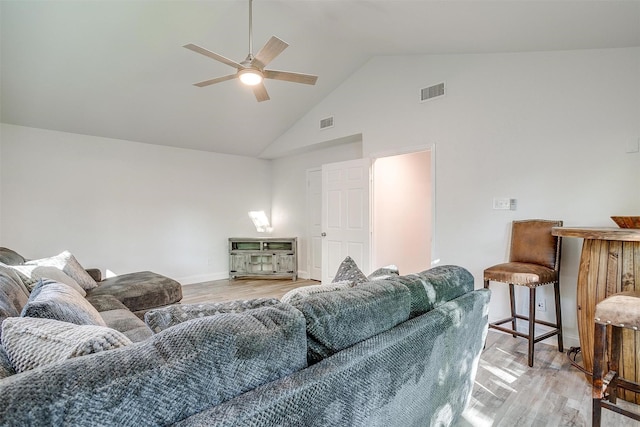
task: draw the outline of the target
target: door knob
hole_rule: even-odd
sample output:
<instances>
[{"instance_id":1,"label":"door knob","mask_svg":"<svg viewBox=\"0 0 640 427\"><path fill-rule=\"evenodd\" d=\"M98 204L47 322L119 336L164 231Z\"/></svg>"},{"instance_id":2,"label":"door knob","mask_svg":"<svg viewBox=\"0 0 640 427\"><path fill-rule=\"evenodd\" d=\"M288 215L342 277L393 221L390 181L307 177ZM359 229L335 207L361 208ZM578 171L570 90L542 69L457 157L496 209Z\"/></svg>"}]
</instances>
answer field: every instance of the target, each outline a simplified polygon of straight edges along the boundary
<instances>
[{"instance_id":1,"label":"door knob","mask_svg":"<svg viewBox=\"0 0 640 427\"><path fill-rule=\"evenodd\" d=\"M326 237L326 232L322 232L321 235L322 237Z\"/></svg>"}]
</instances>

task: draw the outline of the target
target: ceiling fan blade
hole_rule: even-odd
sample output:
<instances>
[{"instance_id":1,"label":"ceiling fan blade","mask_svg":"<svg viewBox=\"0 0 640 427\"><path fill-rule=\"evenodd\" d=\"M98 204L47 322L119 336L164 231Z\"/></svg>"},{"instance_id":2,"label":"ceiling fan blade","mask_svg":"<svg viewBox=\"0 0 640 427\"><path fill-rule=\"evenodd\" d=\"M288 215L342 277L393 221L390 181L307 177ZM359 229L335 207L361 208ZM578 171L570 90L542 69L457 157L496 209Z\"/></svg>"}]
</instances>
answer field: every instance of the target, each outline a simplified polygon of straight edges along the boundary
<instances>
[{"instance_id":1,"label":"ceiling fan blade","mask_svg":"<svg viewBox=\"0 0 640 427\"><path fill-rule=\"evenodd\" d=\"M263 74L265 78L306 84L313 85L316 83L318 76L307 74L290 72L273 70L264 70Z\"/></svg>"},{"instance_id":2,"label":"ceiling fan blade","mask_svg":"<svg viewBox=\"0 0 640 427\"><path fill-rule=\"evenodd\" d=\"M283 51L289 46L287 43L273 35L254 57L252 64L262 69L264 67L279 55Z\"/></svg>"},{"instance_id":3,"label":"ceiling fan blade","mask_svg":"<svg viewBox=\"0 0 640 427\"><path fill-rule=\"evenodd\" d=\"M253 91L256 98L258 102L269 100L270 98L265 87L263 83L260 83L260 84L253 86Z\"/></svg>"},{"instance_id":4,"label":"ceiling fan blade","mask_svg":"<svg viewBox=\"0 0 640 427\"><path fill-rule=\"evenodd\" d=\"M227 58L196 45L192 44L188 44L183 46L184 47L197 53L199 53L213 59L235 68L240 69L244 67L238 63Z\"/></svg>"},{"instance_id":5,"label":"ceiling fan blade","mask_svg":"<svg viewBox=\"0 0 640 427\"><path fill-rule=\"evenodd\" d=\"M232 74L230 75L229 75L212 79L192 84L195 86L202 87L203 87L207 86L232 79L237 77L237 74Z\"/></svg>"}]
</instances>

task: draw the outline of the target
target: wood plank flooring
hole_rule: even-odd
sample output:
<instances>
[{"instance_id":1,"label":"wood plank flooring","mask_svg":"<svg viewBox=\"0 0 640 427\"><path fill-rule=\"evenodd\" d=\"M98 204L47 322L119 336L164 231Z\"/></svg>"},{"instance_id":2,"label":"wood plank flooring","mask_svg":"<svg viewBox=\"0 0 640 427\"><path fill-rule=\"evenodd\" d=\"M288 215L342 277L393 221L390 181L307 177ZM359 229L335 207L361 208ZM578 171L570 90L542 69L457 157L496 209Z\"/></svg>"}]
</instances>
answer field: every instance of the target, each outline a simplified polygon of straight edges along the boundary
<instances>
[{"instance_id":1,"label":"wood plank flooring","mask_svg":"<svg viewBox=\"0 0 640 427\"><path fill-rule=\"evenodd\" d=\"M552 427L561 426L584 427L591 425L591 388L584 375L571 366L565 354L558 352L556 347L540 343L535 346L534 368L527 366L527 340L494 331L489 331L485 349L481 356L471 400L456 427ZM214 281L183 286L183 303L217 302L228 300L267 297L279 298L291 289L320 283L310 280L235 279ZM607 410L603 410L602 427L640 427L640 423Z\"/></svg>"},{"instance_id":2,"label":"wood plank flooring","mask_svg":"<svg viewBox=\"0 0 640 427\"><path fill-rule=\"evenodd\" d=\"M280 298L289 290L303 286L321 284L317 281L300 279L296 280L286 279L261 279L243 278L231 280L227 279L187 285L183 285L183 298L181 303L185 304L207 302L216 302L240 299L250 299L267 297Z\"/></svg>"}]
</instances>

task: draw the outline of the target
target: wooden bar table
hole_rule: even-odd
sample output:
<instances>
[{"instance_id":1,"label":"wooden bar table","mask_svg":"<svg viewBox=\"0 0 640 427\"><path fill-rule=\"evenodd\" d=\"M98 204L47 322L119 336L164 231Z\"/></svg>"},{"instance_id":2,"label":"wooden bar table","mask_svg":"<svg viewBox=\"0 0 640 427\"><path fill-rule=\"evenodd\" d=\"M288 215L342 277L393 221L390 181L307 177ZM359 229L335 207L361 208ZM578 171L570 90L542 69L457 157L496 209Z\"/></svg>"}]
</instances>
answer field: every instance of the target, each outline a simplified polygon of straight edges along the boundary
<instances>
[{"instance_id":1,"label":"wooden bar table","mask_svg":"<svg viewBox=\"0 0 640 427\"><path fill-rule=\"evenodd\" d=\"M594 313L596 304L608 296L618 292L633 290L640 290L640 229L580 227L554 227L551 232L554 236L584 239L581 254L577 284L577 316L579 336L584 367L588 372L592 372L593 358ZM621 377L640 382L640 332L623 329L623 349L619 364ZM634 400L634 393L627 393L625 400Z\"/></svg>"}]
</instances>

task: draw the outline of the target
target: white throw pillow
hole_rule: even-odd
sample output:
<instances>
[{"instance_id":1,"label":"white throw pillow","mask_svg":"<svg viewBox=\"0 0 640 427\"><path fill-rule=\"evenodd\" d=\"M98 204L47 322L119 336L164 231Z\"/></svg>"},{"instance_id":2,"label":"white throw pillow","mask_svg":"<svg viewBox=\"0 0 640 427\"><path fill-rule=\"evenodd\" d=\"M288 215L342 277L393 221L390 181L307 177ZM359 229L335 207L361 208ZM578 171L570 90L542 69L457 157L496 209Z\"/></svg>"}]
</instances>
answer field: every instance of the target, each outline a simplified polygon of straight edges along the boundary
<instances>
[{"instance_id":1,"label":"white throw pillow","mask_svg":"<svg viewBox=\"0 0 640 427\"><path fill-rule=\"evenodd\" d=\"M53 280L57 282L66 284L74 289L84 297L86 295L86 291L72 278L59 269L51 266L27 265L19 265L15 266L7 266L18 272L23 282L31 292L40 279L44 278Z\"/></svg>"},{"instance_id":2,"label":"white throw pillow","mask_svg":"<svg viewBox=\"0 0 640 427\"><path fill-rule=\"evenodd\" d=\"M91 325L77 325L56 320L24 317L8 317L2 324L2 343L8 357L16 372L22 372L52 363L76 357L113 349L131 344L130 340L122 333L111 328Z\"/></svg>"},{"instance_id":3,"label":"white throw pillow","mask_svg":"<svg viewBox=\"0 0 640 427\"><path fill-rule=\"evenodd\" d=\"M94 288L98 286L96 282L86 271L69 251L64 251L62 253L52 257L29 261L24 264L27 265L48 266L57 268L72 278L86 291Z\"/></svg>"}]
</instances>

